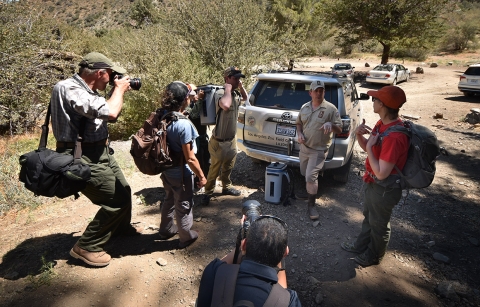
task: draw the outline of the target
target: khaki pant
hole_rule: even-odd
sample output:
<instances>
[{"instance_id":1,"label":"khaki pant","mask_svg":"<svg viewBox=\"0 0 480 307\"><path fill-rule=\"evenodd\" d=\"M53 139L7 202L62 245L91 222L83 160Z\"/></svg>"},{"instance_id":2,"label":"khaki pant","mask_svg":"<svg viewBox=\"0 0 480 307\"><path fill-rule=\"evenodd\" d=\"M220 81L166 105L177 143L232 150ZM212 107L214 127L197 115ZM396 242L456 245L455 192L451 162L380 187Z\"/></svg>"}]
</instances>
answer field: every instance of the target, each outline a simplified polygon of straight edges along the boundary
<instances>
[{"instance_id":1,"label":"khaki pant","mask_svg":"<svg viewBox=\"0 0 480 307\"><path fill-rule=\"evenodd\" d=\"M316 150L309 148L302 144L301 143L299 156L300 162L300 171L303 177L305 175L307 193L316 195L318 191L318 176L321 170L322 171L327 153L327 151L320 150Z\"/></svg>"},{"instance_id":2,"label":"khaki pant","mask_svg":"<svg viewBox=\"0 0 480 307\"><path fill-rule=\"evenodd\" d=\"M91 171L91 178L87 184L87 186L81 193L91 200L95 204L101 207L100 208L80 238L77 244L83 249L94 252L102 251L103 247L114 234L118 234L130 227L131 213L132 206L131 197L131 189L114 157L110 155L108 146L101 146L88 147L82 148L82 161L89 164ZM73 152L73 149L58 149L57 152Z\"/></svg>"},{"instance_id":3,"label":"khaki pant","mask_svg":"<svg viewBox=\"0 0 480 307\"><path fill-rule=\"evenodd\" d=\"M208 147L210 155L211 163L208 174L207 181L205 188L205 194L213 194L217 177L221 168L220 178L222 183L223 189L229 189L232 185L230 178L231 173L235 164L237 152L237 146L235 138L234 140L227 142L219 142L212 137L209 142Z\"/></svg>"}]
</instances>

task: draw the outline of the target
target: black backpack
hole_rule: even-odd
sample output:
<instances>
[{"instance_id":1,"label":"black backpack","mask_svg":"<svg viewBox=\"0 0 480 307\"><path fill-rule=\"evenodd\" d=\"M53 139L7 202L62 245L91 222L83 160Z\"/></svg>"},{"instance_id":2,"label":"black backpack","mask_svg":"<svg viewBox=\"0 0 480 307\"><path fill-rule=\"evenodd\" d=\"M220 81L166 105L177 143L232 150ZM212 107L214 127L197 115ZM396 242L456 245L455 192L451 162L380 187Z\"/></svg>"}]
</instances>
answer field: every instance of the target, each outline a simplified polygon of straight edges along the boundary
<instances>
[{"instance_id":1,"label":"black backpack","mask_svg":"<svg viewBox=\"0 0 480 307\"><path fill-rule=\"evenodd\" d=\"M143 127L139 129L133 137L130 152L137 167L142 173L149 175L157 175L166 170L174 166L179 166L183 160L183 152L174 152L170 150L167 141L167 128L171 123L180 119L187 119L187 117L177 112L169 112L165 114L164 109L160 109L151 113L149 117L144 123Z\"/></svg>"},{"instance_id":2,"label":"black backpack","mask_svg":"<svg viewBox=\"0 0 480 307\"><path fill-rule=\"evenodd\" d=\"M240 265L238 264L228 264L224 263L218 267L215 276L211 306L220 307L250 306L254 306L252 302L246 301L233 302L237 278ZM290 301L290 293L279 284L274 283L268 297L263 306L266 307L285 307L289 305Z\"/></svg>"},{"instance_id":3,"label":"black backpack","mask_svg":"<svg viewBox=\"0 0 480 307\"><path fill-rule=\"evenodd\" d=\"M379 180L375 178L375 182L380 185L386 187L393 187L405 189L418 188L424 188L429 186L432 182L434 178L436 170L435 162L441 152L436 135L430 130L424 126L415 124L410 121L404 121L402 125L395 125L390 127L380 135L382 138L392 132L400 132L408 136L409 140L409 145L407 161L402 171L395 165L398 174L392 174L383 180Z\"/></svg>"}]
</instances>

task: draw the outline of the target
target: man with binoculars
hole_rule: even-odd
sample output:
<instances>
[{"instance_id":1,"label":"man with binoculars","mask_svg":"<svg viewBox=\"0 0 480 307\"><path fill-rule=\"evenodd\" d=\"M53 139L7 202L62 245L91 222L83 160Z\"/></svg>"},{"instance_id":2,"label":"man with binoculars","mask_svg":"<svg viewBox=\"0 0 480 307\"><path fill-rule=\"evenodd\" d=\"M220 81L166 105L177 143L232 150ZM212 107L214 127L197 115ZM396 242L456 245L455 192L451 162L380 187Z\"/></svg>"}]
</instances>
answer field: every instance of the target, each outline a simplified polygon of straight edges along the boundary
<instances>
[{"instance_id":1,"label":"man with binoculars","mask_svg":"<svg viewBox=\"0 0 480 307\"><path fill-rule=\"evenodd\" d=\"M287 236L287 224L276 216L260 215L259 202L252 200L244 202L242 210L244 216L242 220L242 228L239 233L240 241L235 250L231 252L221 259L215 259L205 269L201 279L197 303L197 307L210 306L270 306L302 306L296 292L287 288L284 258L288 255ZM235 255L238 248L241 252L241 258ZM240 262L239 266L234 264Z\"/></svg>"}]
</instances>

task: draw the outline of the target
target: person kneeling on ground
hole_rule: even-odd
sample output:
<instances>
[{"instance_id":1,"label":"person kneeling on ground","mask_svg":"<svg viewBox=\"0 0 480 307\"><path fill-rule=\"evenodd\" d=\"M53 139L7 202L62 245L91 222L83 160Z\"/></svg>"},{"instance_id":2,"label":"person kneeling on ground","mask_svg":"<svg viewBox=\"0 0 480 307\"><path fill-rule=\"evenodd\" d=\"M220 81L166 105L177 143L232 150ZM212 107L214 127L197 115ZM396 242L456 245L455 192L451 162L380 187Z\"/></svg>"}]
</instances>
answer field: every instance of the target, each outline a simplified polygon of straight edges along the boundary
<instances>
[{"instance_id":1,"label":"person kneeling on ground","mask_svg":"<svg viewBox=\"0 0 480 307\"><path fill-rule=\"evenodd\" d=\"M201 279L197 303L197 307L216 306L221 302L229 305L242 306L274 306L265 303L275 297L277 302L277 306L302 306L296 292L287 288L286 274L282 259L288 255L287 236L287 225L277 217L264 215L257 218L249 228L246 238L242 240L240 245L243 259L238 267L233 266L234 250L221 260L217 258L206 267ZM236 278L232 275L238 273Z\"/></svg>"}]
</instances>

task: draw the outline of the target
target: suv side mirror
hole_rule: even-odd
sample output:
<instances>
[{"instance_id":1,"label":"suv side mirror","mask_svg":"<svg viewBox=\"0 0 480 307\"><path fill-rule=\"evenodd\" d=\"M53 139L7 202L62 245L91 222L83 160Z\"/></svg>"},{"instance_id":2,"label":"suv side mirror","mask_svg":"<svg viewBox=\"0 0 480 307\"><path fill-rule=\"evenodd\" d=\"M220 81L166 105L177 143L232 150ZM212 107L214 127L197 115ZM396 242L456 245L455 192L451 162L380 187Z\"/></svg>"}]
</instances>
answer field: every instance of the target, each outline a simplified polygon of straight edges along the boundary
<instances>
[{"instance_id":1,"label":"suv side mirror","mask_svg":"<svg viewBox=\"0 0 480 307\"><path fill-rule=\"evenodd\" d=\"M361 93L360 96L360 98L358 99L363 100L369 100L370 98L370 96L365 93Z\"/></svg>"}]
</instances>

